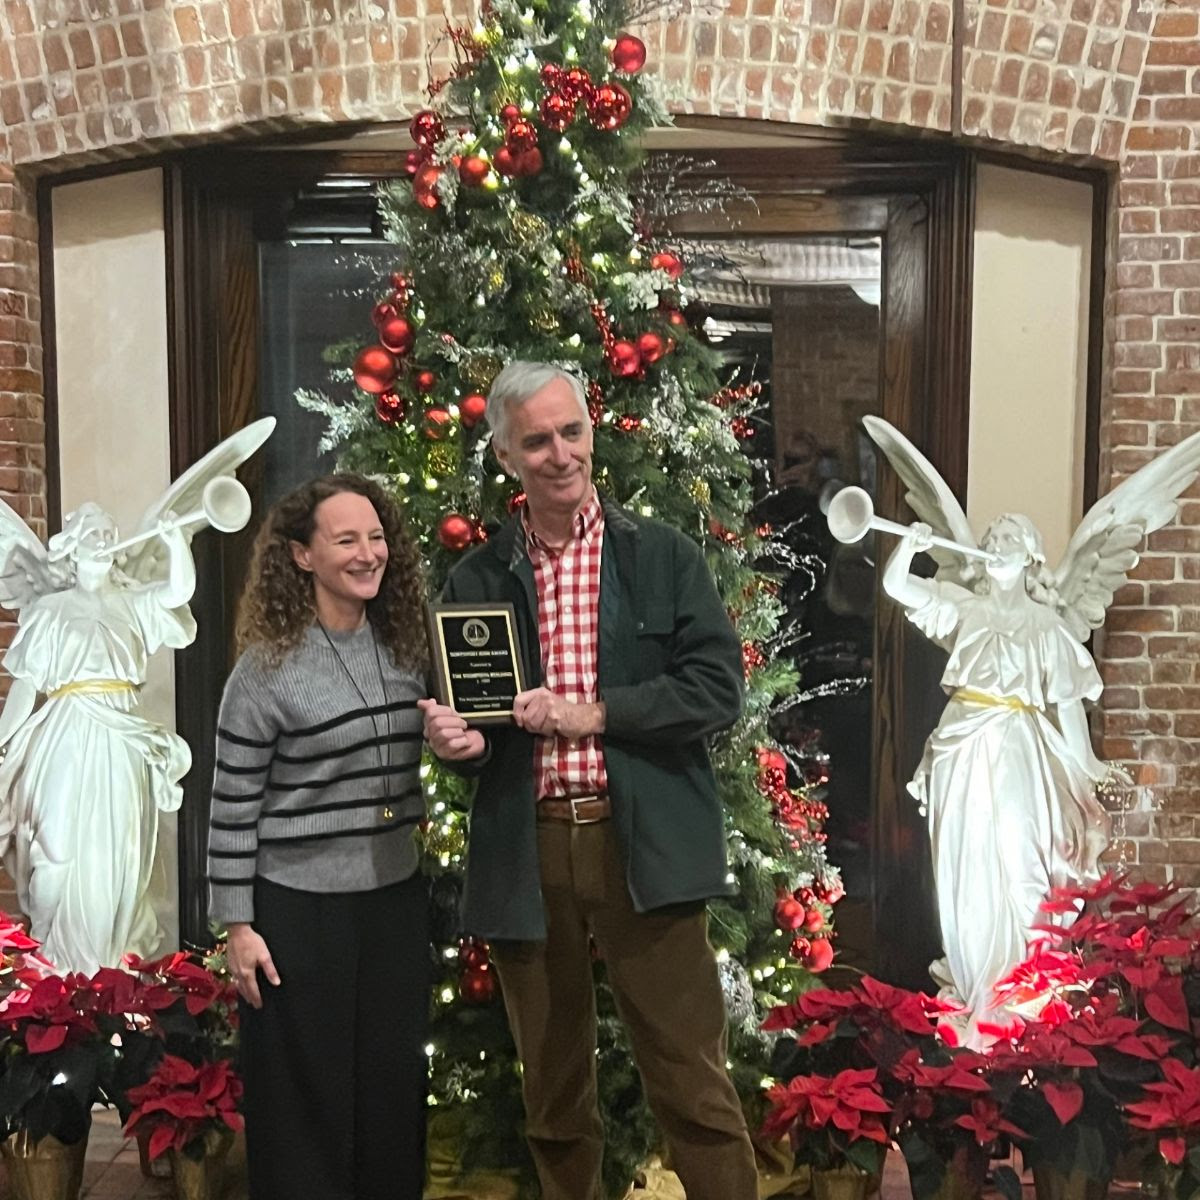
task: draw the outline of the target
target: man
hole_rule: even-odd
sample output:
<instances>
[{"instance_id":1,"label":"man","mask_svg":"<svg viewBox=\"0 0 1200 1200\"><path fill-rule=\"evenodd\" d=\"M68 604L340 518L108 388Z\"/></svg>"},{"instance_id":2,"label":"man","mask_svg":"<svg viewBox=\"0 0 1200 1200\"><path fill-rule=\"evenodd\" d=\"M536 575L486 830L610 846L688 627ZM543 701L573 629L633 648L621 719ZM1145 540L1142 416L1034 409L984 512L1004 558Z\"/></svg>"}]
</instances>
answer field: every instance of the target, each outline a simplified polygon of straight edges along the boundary
<instances>
[{"instance_id":1,"label":"man","mask_svg":"<svg viewBox=\"0 0 1200 1200\"><path fill-rule=\"evenodd\" d=\"M725 1012L715 959L707 940L705 900L728 891L723 819L704 738L738 719L743 687L740 646L698 547L671 527L634 516L598 496L592 483L592 431L583 390L576 378L550 365L514 361L495 378L486 409L497 457L526 490L526 504L497 535L467 556L449 576L444 598L459 602L512 601L532 686L516 697L513 727L473 730L450 708L424 700L426 738L438 757L479 778L471 822L464 919L466 931L490 940L523 1072L527 1134L546 1200L599 1200L603 1135L594 1079L596 1023L589 938L603 958L650 1102L689 1200L752 1200L757 1195L754 1159L740 1105L725 1070Z\"/></svg>"}]
</instances>

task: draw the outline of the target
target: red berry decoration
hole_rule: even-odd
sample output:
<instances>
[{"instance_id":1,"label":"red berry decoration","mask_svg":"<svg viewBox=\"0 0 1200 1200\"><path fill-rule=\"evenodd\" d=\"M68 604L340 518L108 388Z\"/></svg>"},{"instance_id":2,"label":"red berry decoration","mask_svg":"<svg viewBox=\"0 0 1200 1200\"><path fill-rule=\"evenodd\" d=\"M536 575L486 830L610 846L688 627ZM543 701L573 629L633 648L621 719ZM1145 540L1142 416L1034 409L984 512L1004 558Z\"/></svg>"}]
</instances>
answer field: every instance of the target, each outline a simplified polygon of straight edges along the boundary
<instances>
[{"instance_id":1,"label":"red berry decoration","mask_svg":"<svg viewBox=\"0 0 1200 1200\"><path fill-rule=\"evenodd\" d=\"M633 102L629 92L620 83L606 83L594 89L586 98L588 119L596 129L610 131L622 126L632 112Z\"/></svg>"},{"instance_id":2,"label":"red berry decoration","mask_svg":"<svg viewBox=\"0 0 1200 1200\"><path fill-rule=\"evenodd\" d=\"M391 303L385 302L381 302L374 307L371 318L373 324L378 328L382 326L384 322L398 315L396 309Z\"/></svg>"},{"instance_id":3,"label":"red berry decoration","mask_svg":"<svg viewBox=\"0 0 1200 1200\"><path fill-rule=\"evenodd\" d=\"M646 46L640 38L630 34L622 34L616 41L611 53L611 60L615 68L625 74L636 74L645 64L647 56Z\"/></svg>"},{"instance_id":4,"label":"red berry decoration","mask_svg":"<svg viewBox=\"0 0 1200 1200\"><path fill-rule=\"evenodd\" d=\"M507 146L502 146L493 154L493 164L500 175L512 177L518 173L517 159Z\"/></svg>"},{"instance_id":5,"label":"red berry decoration","mask_svg":"<svg viewBox=\"0 0 1200 1200\"><path fill-rule=\"evenodd\" d=\"M411 138L420 146L430 148L445 137L445 127L440 117L431 110L423 110L414 115L410 123L409 130Z\"/></svg>"},{"instance_id":6,"label":"red berry decoration","mask_svg":"<svg viewBox=\"0 0 1200 1200\"><path fill-rule=\"evenodd\" d=\"M669 323L679 329L687 329L688 325L687 320L683 313L676 309L668 311L667 318Z\"/></svg>"},{"instance_id":7,"label":"red berry decoration","mask_svg":"<svg viewBox=\"0 0 1200 1200\"><path fill-rule=\"evenodd\" d=\"M385 320L379 327L380 340L386 348L394 354L403 356L411 350L415 341L415 331L410 321L403 316L393 315Z\"/></svg>"},{"instance_id":8,"label":"red berry decoration","mask_svg":"<svg viewBox=\"0 0 1200 1200\"><path fill-rule=\"evenodd\" d=\"M783 931L789 932L800 928L804 921L805 915L805 908L791 895L787 895L778 899L774 907L774 918L777 925Z\"/></svg>"},{"instance_id":9,"label":"red berry decoration","mask_svg":"<svg viewBox=\"0 0 1200 1200\"><path fill-rule=\"evenodd\" d=\"M375 409L378 420L386 424L396 424L404 418L406 410L404 400L394 391L388 390L381 393L376 397Z\"/></svg>"},{"instance_id":10,"label":"red berry decoration","mask_svg":"<svg viewBox=\"0 0 1200 1200\"><path fill-rule=\"evenodd\" d=\"M456 513L449 513L440 520L437 529L437 536L442 545L449 550L459 552L470 546L474 538L474 526L468 518Z\"/></svg>"},{"instance_id":11,"label":"red berry decoration","mask_svg":"<svg viewBox=\"0 0 1200 1200\"><path fill-rule=\"evenodd\" d=\"M421 207L431 210L439 206L440 201L436 188L439 179L443 168L433 163L426 163L418 171L413 180L413 192L415 200Z\"/></svg>"},{"instance_id":12,"label":"red berry decoration","mask_svg":"<svg viewBox=\"0 0 1200 1200\"><path fill-rule=\"evenodd\" d=\"M636 345L626 340L615 340L607 352L607 359L611 370L619 377L629 377L635 375L642 368L642 357Z\"/></svg>"},{"instance_id":13,"label":"red berry decoration","mask_svg":"<svg viewBox=\"0 0 1200 1200\"><path fill-rule=\"evenodd\" d=\"M792 941L790 945L790 952L794 958L803 960L810 950L810 943L808 938L801 936L797 936Z\"/></svg>"},{"instance_id":14,"label":"red berry decoration","mask_svg":"<svg viewBox=\"0 0 1200 1200\"><path fill-rule=\"evenodd\" d=\"M409 278L402 270L391 273L389 280L390 285L395 291L406 292L412 284Z\"/></svg>"},{"instance_id":15,"label":"red berry decoration","mask_svg":"<svg viewBox=\"0 0 1200 1200\"><path fill-rule=\"evenodd\" d=\"M537 146L537 131L532 122L524 119L519 119L510 124L506 134L506 144L513 153L518 155Z\"/></svg>"},{"instance_id":16,"label":"red berry decoration","mask_svg":"<svg viewBox=\"0 0 1200 1200\"><path fill-rule=\"evenodd\" d=\"M757 752L757 760L760 770L777 770L786 772L787 766L786 758L779 750L766 747L760 747Z\"/></svg>"},{"instance_id":17,"label":"red berry decoration","mask_svg":"<svg viewBox=\"0 0 1200 1200\"><path fill-rule=\"evenodd\" d=\"M650 331L640 334L637 341L637 348L645 362L652 364L662 358L667 348L665 339L657 333Z\"/></svg>"},{"instance_id":18,"label":"red berry decoration","mask_svg":"<svg viewBox=\"0 0 1200 1200\"><path fill-rule=\"evenodd\" d=\"M591 78L586 69L579 67L573 67L566 71L562 76L558 84L558 90L570 100L575 101L587 96L592 88Z\"/></svg>"},{"instance_id":19,"label":"red berry decoration","mask_svg":"<svg viewBox=\"0 0 1200 1200\"><path fill-rule=\"evenodd\" d=\"M478 393L473 393L464 397L459 403L459 412L462 425L468 429L472 429L485 416L487 403L486 397Z\"/></svg>"},{"instance_id":20,"label":"red berry decoration","mask_svg":"<svg viewBox=\"0 0 1200 1200\"><path fill-rule=\"evenodd\" d=\"M425 414L425 435L431 440L442 440L448 433L452 418L446 408L434 407L427 410Z\"/></svg>"},{"instance_id":21,"label":"red berry decoration","mask_svg":"<svg viewBox=\"0 0 1200 1200\"><path fill-rule=\"evenodd\" d=\"M364 348L357 355L352 368L353 377L358 387L371 394L378 395L389 389L397 374L397 364L391 352L383 346L375 345Z\"/></svg>"},{"instance_id":22,"label":"red berry decoration","mask_svg":"<svg viewBox=\"0 0 1200 1200\"><path fill-rule=\"evenodd\" d=\"M530 176L538 174L544 166L544 158L539 148L535 147L523 152L517 157L515 165L517 174L523 176Z\"/></svg>"},{"instance_id":23,"label":"red berry decoration","mask_svg":"<svg viewBox=\"0 0 1200 1200\"><path fill-rule=\"evenodd\" d=\"M522 118L521 109L516 105L511 103L505 105L501 111L501 117L507 124Z\"/></svg>"},{"instance_id":24,"label":"red berry decoration","mask_svg":"<svg viewBox=\"0 0 1200 1200\"><path fill-rule=\"evenodd\" d=\"M684 268L682 261L678 256L670 252L660 252L653 255L650 261L651 268L664 270L672 280L676 280L682 275ZM677 324L673 313L668 319Z\"/></svg>"},{"instance_id":25,"label":"red berry decoration","mask_svg":"<svg viewBox=\"0 0 1200 1200\"><path fill-rule=\"evenodd\" d=\"M574 120L576 113L576 102L559 92L552 92L543 99L540 106L540 115L542 123L549 129L560 132L566 129Z\"/></svg>"},{"instance_id":26,"label":"red berry decoration","mask_svg":"<svg viewBox=\"0 0 1200 1200\"><path fill-rule=\"evenodd\" d=\"M479 967L464 971L460 978L459 985L460 996L465 1003L476 1005L486 1004L494 999L496 991L495 971L486 963Z\"/></svg>"},{"instance_id":27,"label":"red berry decoration","mask_svg":"<svg viewBox=\"0 0 1200 1200\"><path fill-rule=\"evenodd\" d=\"M507 506L509 513L514 513L525 504L527 497L525 491L519 491L509 499Z\"/></svg>"},{"instance_id":28,"label":"red berry decoration","mask_svg":"<svg viewBox=\"0 0 1200 1200\"><path fill-rule=\"evenodd\" d=\"M634 414L622 414L616 420L616 425L619 430L623 432L630 433L636 432L641 428L643 421L641 416Z\"/></svg>"},{"instance_id":29,"label":"red berry decoration","mask_svg":"<svg viewBox=\"0 0 1200 1200\"><path fill-rule=\"evenodd\" d=\"M490 170L490 165L487 160L479 156L473 155L462 158L458 168L461 181L467 187L477 187L482 185Z\"/></svg>"}]
</instances>

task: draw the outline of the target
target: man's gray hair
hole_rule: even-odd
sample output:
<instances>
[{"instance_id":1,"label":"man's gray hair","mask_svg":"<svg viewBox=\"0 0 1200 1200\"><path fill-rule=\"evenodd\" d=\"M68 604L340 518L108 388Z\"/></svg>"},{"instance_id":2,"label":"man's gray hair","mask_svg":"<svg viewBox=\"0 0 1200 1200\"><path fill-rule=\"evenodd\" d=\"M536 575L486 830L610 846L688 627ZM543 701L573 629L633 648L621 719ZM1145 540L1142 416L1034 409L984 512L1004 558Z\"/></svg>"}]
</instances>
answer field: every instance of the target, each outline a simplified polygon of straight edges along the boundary
<instances>
[{"instance_id":1,"label":"man's gray hair","mask_svg":"<svg viewBox=\"0 0 1200 1200\"><path fill-rule=\"evenodd\" d=\"M584 388L579 378L567 370L549 363L514 360L504 367L494 379L488 395L486 413L487 422L492 430L494 444L507 448L506 433L511 406L520 405L553 381L561 379L567 382L578 402L585 418L590 420Z\"/></svg>"}]
</instances>

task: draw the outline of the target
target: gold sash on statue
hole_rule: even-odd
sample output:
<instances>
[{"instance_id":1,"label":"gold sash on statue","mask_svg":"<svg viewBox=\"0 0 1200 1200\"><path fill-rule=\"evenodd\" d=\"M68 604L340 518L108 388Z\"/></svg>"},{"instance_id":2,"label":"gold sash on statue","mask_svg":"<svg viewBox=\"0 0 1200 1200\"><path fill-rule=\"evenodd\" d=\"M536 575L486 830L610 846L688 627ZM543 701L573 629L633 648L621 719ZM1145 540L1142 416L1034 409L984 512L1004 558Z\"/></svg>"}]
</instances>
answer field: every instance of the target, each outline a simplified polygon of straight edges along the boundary
<instances>
[{"instance_id":1,"label":"gold sash on statue","mask_svg":"<svg viewBox=\"0 0 1200 1200\"><path fill-rule=\"evenodd\" d=\"M1014 696L999 696L967 688L959 688L952 694L952 699L967 703L991 707L1002 707L1022 711L1036 711L1035 707Z\"/></svg>"},{"instance_id":2,"label":"gold sash on statue","mask_svg":"<svg viewBox=\"0 0 1200 1200\"><path fill-rule=\"evenodd\" d=\"M106 679L76 680L62 685L47 694L49 699L55 699L71 694L95 695L138 691L138 686L126 680Z\"/></svg>"}]
</instances>

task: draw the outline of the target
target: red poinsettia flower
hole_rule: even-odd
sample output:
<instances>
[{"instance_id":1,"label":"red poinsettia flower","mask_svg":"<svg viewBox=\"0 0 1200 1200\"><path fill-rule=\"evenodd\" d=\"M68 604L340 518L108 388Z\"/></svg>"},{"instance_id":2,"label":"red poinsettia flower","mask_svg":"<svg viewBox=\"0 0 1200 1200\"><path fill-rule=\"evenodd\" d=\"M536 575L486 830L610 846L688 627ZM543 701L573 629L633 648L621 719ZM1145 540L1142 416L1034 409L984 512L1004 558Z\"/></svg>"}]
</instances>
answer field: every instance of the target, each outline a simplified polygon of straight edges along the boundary
<instances>
[{"instance_id":1,"label":"red poinsettia flower","mask_svg":"<svg viewBox=\"0 0 1200 1200\"><path fill-rule=\"evenodd\" d=\"M890 1106L881 1093L876 1070L844 1070L831 1077L818 1075L797 1076L784 1084L773 1086L766 1094L772 1110L764 1125L764 1131L776 1139L796 1126L816 1130L830 1127L846 1135L850 1142L864 1138L886 1144L888 1137L887 1128L880 1116L890 1113Z\"/></svg>"},{"instance_id":2,"label":"red poinsettia flower","mask_svg":"<svg viewBox=\"0 0 1200 1200\"><path fill-rule=\"evenodd\" d=\"M129 1135L140 1129L150 1129L148 1155L154 1159L170 1148L181 1150L209 1129L222 1126L235 1131L243 1128L243 1119L238 1111L243 1085L229 1061L220 1060L196 1066L177 1056L166 1054L149 1081L128 1091L128 1099L133 1108L124 1132Z\"/></svg>"},{"instance_id":3,"label":"red poinsettia flower","mask_svg":"<svg viewBox=\"0 0 1200 1200\"><path fill-rule=\"evenodd\" d=\"M1153 1131L1163 1131L1158 1143L1159 1151L1168 1162L1179 1166L1187 1152L1188 1134L1193 1138L1200 1129L1200 1068L1186 1066L1177 1059L1168 1057L1162 1060L1163 1081L1144 1085L1143 1092L1149 1098L1126 1106L1131 1125Z\"/></svg>"},{"instance_id":4,"label":"red poinsettia flower","mask_svg":"<svg viewBox=\"0 0 1200 1200\"><path fill-rule=\"evenodd\" d=\"M978 1145L984 1146L994 1142L1002 1133L1008 1133L1015 1137L1022 1138L1026 1136L1023 1131L1003 1118L998 1103L990 1098L979 1098L972 1100L970 1113L961 1115L955 1120L955 1124L972 1132Z\"/></svg>"}]
</instances>

